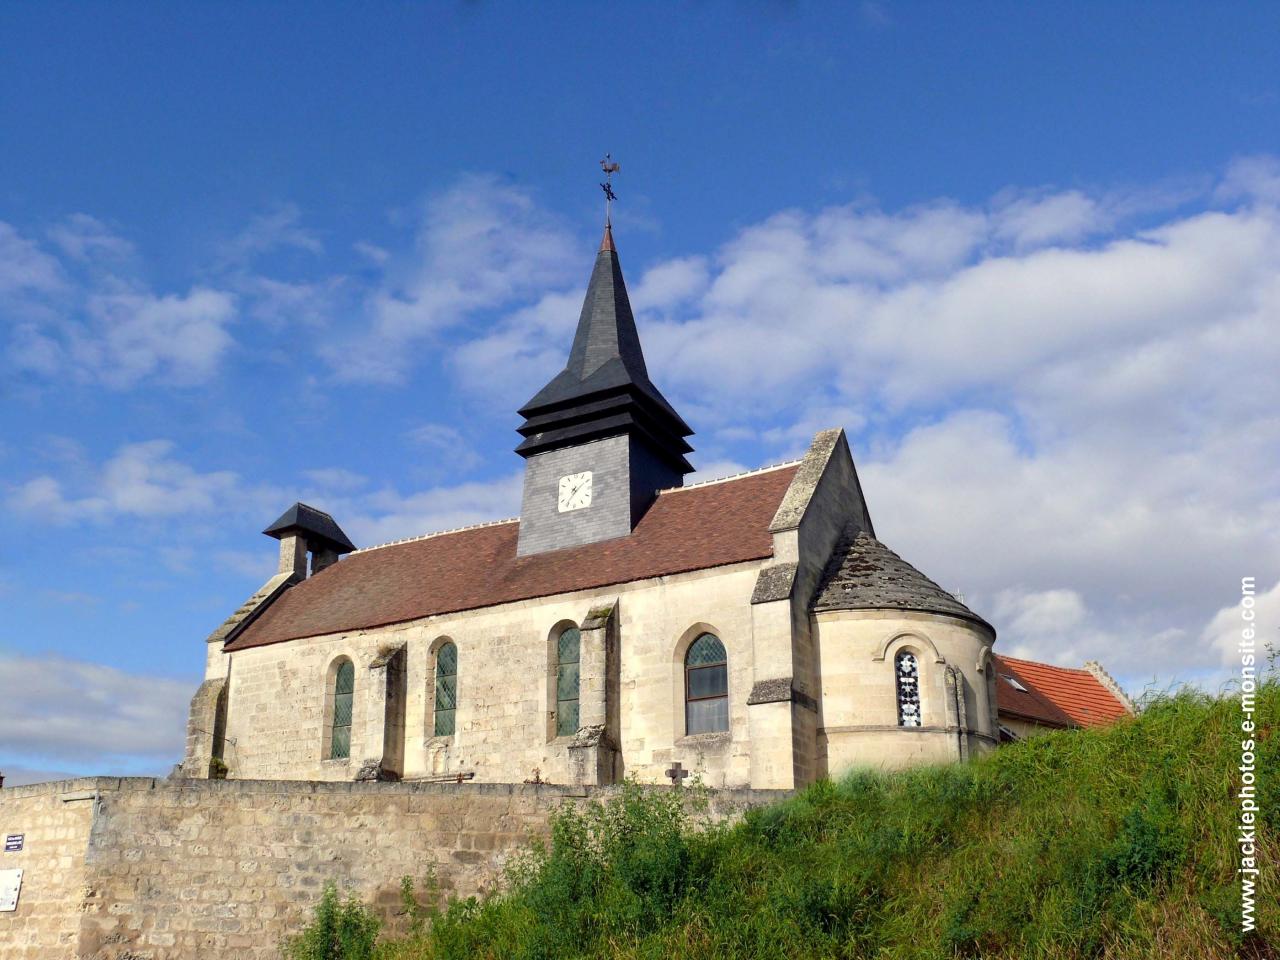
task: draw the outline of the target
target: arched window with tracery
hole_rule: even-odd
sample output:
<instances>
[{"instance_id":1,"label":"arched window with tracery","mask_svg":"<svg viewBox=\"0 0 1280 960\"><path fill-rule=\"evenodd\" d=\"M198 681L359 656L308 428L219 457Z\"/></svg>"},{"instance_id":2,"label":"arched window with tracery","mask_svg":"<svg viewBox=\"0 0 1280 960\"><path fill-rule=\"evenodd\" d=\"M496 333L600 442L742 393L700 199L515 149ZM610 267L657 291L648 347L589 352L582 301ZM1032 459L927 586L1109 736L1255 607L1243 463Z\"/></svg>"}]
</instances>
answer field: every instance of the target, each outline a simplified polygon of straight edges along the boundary
<instances>
[{"instance_id":1,"label":"arched window with tracery","mask_svg":"<svg viewBox=\"0 0 1280 960\"><path fill-rule=\"evenodd\" d=\"M910 727L919 727L922 723L918 661L915 654L907 650L902 650L895 657L895 667L899 726Z\"/></svg>"},{"instance_id":2,"label":"arched window with tracery","mask_svg":"<svg viewBox=\"0 0 1280 960\"><path fill-rule=\"evenodd\" d=\"M728 731L729 727L727 678L727 655L723 643L714 634L704 633L696 638L687 651L684 664L685 681L686 734Z\"/></svg>"},{"instance_id":3,"label":"arched window with tracery","mask_svg":"<svg viewBox=\"0 0 1280 960\"><path fill-rule=\"evenodd\" d=\"M560 632L556 644L557 657L556 676L556 736L569 736L578 732L579 724L580 664L581 645L580 630L575 626L568 626Z\"/></svg>"},{"instance_id":4,"label":"arched window with tracery","mask_svg":"<svg viewBox=\"0 0 1280 960\"><path fill-rule=\"evenodd\" d=\"M447 641L437 650L435 665L435 687L433 736L452 736L455 731L455 724L457 697L458 658L456 644Z\"/></svg>"},{"instance_id":5,"label":"arched window with tracery","mask_svg":"<svg viewBox=\"0 0 1280 960\"><path fill-rule=\"evenodd\" d=\"M349 759L353 708L354 682L354 664L349 660L343 660L338 666L334 676L332 721L329 759Z\"/></svg>"}]
</instances>

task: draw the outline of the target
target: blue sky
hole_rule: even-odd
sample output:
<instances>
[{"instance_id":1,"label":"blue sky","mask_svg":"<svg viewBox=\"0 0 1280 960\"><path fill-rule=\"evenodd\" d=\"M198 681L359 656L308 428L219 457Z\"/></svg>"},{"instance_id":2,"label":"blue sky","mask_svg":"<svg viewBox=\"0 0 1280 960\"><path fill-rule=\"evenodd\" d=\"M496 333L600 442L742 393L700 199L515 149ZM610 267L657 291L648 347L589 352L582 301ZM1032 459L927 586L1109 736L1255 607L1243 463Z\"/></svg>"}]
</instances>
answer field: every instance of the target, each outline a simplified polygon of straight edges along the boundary
<instances>
[{"instance_id":1,"label":"blue sky","mask_svg":"<svg viewBox=\"0 0 1280 960\"><path fill-rule=\"evenodd\" d=\"M1273 5L953 4L401 5L47 5L0 7L0 343L0 701L0 769L19 779L60 771L164 771L180 752L184 706L202 671L204 636L271 572L275 544L257 533L297 497L330 509L359 545L513 514L519 502L514 410L562 365L600 231L599 157L608 149L621 161L615 227L652 374L695 429L696 464L704 477L795 457L819 428L847 427L881 537L994 621L1007 651L1073 665L1096 656L1130 687L1223 677L1239 577L1252 574L1280 616L1280 483L1276 329L1280 310L1280 9Z\"/></svg>"}]
</instances>

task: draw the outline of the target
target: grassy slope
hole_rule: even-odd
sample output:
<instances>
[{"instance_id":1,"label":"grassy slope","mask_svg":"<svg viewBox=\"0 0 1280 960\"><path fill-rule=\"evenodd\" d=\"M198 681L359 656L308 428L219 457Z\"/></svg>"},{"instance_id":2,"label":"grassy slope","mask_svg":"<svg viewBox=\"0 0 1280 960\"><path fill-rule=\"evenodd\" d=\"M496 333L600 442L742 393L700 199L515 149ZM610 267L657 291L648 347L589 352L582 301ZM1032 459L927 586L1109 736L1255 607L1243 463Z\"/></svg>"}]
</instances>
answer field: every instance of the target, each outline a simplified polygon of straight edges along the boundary
<instances>
[{"instance_id":1,"label":"grassy slope","mask_svg":"<svg viewBox=\"0 0 1280 960\"><path fill-rule=\"evenodd\" d=\"M1239 739L1236 702L1186 693L1152 704L1141 717L1103 730L1061 733L1004 748L974 763L893 775L855 774L836 784L819 783L787 803L753 812L735 827L693 831L669 793L632 790L610 808L559 819L550 850L530 857L515 872L509 894L486 902L453 904L427 934L381 946L379 956L416 960L588 957L931 958L1110 958L1280 956L1280 911L1275 898L1280 832L1280 685L1273 681L1262 687L1258 713L1264 720L1260 757L1266 841L1259 937L1238 940L1234 834Z\"/></svg>"}]
</instances>

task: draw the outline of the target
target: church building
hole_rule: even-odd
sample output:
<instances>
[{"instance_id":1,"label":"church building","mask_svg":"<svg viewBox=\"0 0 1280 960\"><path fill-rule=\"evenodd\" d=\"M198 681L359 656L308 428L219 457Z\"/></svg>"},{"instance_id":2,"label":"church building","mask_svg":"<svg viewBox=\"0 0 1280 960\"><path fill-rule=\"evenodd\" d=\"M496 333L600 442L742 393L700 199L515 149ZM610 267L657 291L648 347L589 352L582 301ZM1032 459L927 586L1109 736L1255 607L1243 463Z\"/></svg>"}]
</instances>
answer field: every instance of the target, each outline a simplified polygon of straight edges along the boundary
<instances>
[{"instance_id":1,"label":"church building","mask_svg":"<svg viewBox=\"0 0 1280 960\"><path fill-rule=\"evenodd\" d=\"M1132 706L1101 668L1044 675L1062 703L1036 688L1039 664L995 657L993 627L878 540L845 435L838 427L817 433L802 459L729 478L688 484L691 429L650 379L610 228L605 230L566 365L519 411L524 480L521 517L357 549L332 516L299 502L263 532L279 541L279 571L208 637L206 678L193 699L182 776L322 780L419 779L606 784L624 779L679 783L690 773L712 787L792 788L859 766L892 767L963 759L1043 728L1078 726L1132 712Z\"/></svg>"}]
</instances>

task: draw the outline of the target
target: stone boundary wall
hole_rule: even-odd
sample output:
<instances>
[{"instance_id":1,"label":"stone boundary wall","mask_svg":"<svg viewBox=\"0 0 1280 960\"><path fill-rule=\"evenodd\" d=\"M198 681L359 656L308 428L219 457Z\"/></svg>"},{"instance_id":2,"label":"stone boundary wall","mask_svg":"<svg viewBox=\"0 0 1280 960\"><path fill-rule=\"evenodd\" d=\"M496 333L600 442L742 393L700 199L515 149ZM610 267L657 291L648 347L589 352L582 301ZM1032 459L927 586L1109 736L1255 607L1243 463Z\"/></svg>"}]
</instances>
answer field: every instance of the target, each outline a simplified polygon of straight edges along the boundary
<instances>
[{"instance_id":1,"label":"stone boundary wall","mask_svg":"<svg viewBox=\"0 0 1280 960\"><path fill-rule=\"evenodd\" d=\"M395 921L402 875L420 880L433 867L442 891L459 898L494 890L510 857L534 837L547 835L550 815L563 804L605 800L620 788L509 784L165 780L146 778L88 778L0 790L0 834L25 833L24 850L0 855L0 869L20 867L25 871L18 911L0 914L0 955L7 960L194 960L198 958L277 958L280 938L305 924L324 884L331 880ZM789 795L782 791L724 790L711 793L711 818L721 820Z\"/></svg>"}]
</instances>

